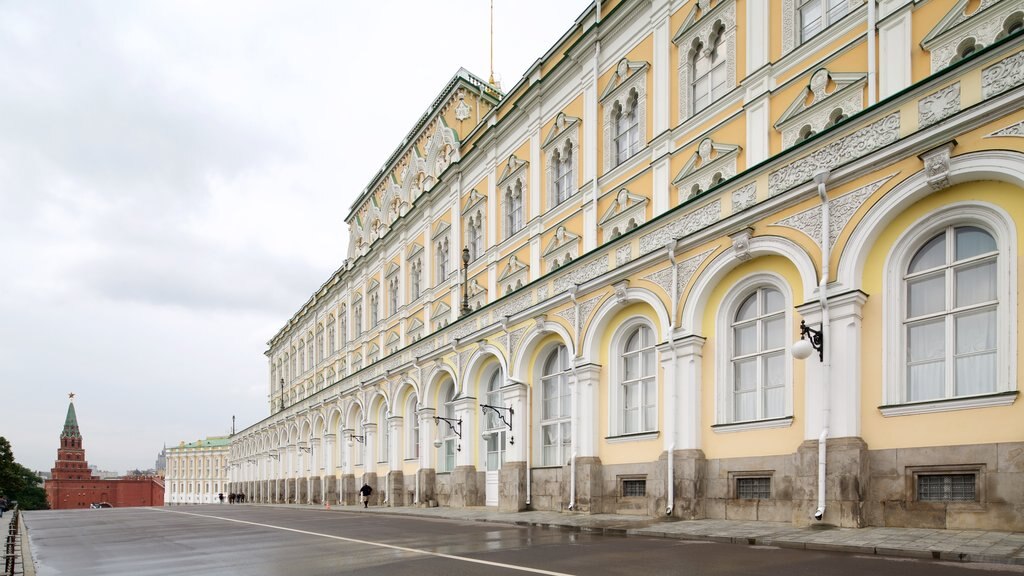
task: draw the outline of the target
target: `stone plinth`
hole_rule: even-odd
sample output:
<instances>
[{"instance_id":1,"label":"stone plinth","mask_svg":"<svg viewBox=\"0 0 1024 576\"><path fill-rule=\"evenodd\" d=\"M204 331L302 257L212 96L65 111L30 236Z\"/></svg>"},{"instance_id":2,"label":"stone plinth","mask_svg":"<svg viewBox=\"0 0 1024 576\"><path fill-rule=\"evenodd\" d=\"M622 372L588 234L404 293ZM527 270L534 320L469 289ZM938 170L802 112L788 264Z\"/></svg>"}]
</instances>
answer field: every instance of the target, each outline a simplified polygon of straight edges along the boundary
<instances>
[{"instance_id":1,"label":"stone plinth","mask_svg":"<svg viewBox=\"0 0 1024 576\"><path fill-rule=\"evenodd\" d=\"M527 467L526 462L507 462L502 465L499 474L499 512L519 512L526 509L526 473Z\"/></svg>"},{"instance_id":2,"label":"stone plinth","mask_svg":"<svg viewBox=\"0 0 1024 576\"><path fill-rule=\"evenodd\" d=\"M344 474L341 478L340 494L341 502L346 505L355 505L358 501L357 492L357 488L355 484L355 476L352 474Z\"/></svg>"},{"instance_id":3,"label":"stone plinth","mask_svg":"<svg viewBox=\"0 0 1024 576\"><path fill-rule=\"evenodd\" d=\"M448 506L455 508L463 508L478 505L479 497L479 489L477 479L477 474L475 466L458 466L451 472L451 494Z\"/></svg>"},{"instance_id":4,"label":"stone plinth","mask_svg":"<svg viewBox=\"0 0 1024 576\"><path fill-rule=\"evenodd\" d=\"M388 488L387 499L388 507L405 506L404 497L404 475L402 471L398 470L388 471L386 484Z\"/></svg>"},{"instance_id":5,"label":"stone plinth","mask_svg":"<svg viewBox=\"0 0 1024 576\"><path fill-rule=\"evenodd\" d=\"M864 499L868 484L870 462L866 443L859 437L827 439L826 486L826 511L821 522L814 521L813 515L817 507L818 457L818 441L812 440L803 442L796 453L796 477L794 482L792 523L797 526L805 526L813 523L858 528L865 526Z\"/></svg>"},{"instance_id":6,"label":"stone plinth","mask_svg":"<svg viewBox=\"0 0 1024 576\"><path fill-rule=\"evenodd\" d=\"M436 491L436 471L433 469L421 469L417 471L418 487L419 492L418 505L422 507L436 506L437 502Z\"/></svg>"},{"instance_id":7,"label":"stone plinth","mask_svg":"<svg viewBox=\"0 0 1024 576\"><path fill-rule=\"evenodd\" d=\"M336 504L339 502L338 485L338 479L335 475L330 475L325 478L325 503Z\"/></svg>"}]
</instances>

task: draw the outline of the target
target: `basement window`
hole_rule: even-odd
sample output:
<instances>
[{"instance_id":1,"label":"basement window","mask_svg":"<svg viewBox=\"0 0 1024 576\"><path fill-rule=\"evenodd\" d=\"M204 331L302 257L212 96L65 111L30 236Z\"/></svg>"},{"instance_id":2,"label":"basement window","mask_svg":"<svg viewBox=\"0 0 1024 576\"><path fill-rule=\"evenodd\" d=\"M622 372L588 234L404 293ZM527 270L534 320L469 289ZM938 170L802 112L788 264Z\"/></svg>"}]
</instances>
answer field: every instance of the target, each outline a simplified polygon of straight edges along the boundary
<instances>
[{"instance_id":1,"label":"basement window","mask_svg":"<svg viewBox=\"0 0 1024 576\"><path fill-rule=\"evenodd\" d=\"M960 473L956 474L917 474L917 497L918 501L935 502L974 502L978 501L977 492L977 475L973 473Z\"/></svg>"},{"instance_id":2,"label":"basement window","mask_svg":"<svg viewBox=\"0 0 1024 576\"><path fill-rule=\"evenodd\" d=\"M646 479L633 479L621 479L621 497L625 498L634 497L646 497Z\"/></svg>"},{"instance_id":3,"label":"basement window","mask_svg":"<svg viewBox=\"0 0 1024 576\"><path fill-rule=\"evenodd\" d=\"M736 497L739 499L771 499L771 477L736 477Z\"/></svg>"}]
</instances>

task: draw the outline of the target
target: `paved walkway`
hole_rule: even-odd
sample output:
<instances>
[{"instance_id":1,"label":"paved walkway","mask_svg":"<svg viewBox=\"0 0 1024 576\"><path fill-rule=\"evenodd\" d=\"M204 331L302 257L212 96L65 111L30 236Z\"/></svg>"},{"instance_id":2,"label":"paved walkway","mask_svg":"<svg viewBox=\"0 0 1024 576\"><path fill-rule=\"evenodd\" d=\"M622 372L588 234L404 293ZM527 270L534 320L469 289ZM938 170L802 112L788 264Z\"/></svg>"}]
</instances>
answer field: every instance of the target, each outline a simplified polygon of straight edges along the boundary
<instances>
[{"instance_id":1,"label":"paved walkway","mask_svg":"<svg viewBox=\"0 0 1024 576\"><path fill-rule=\"evenodd\" d=\"M720 520L681 521L637 516L607 514L589 515L541 511L502 513L492 508L479 507L465 508L372 507L365 509L360 506L333 506L332 510L359 513L399 515L562 528L616 535L658 537L804 549L836 551L852 553L950 561L1024 565L1024 532L876 527L860 528L801 528L785 523ZM308 505L286 505L300 508L313 509Z\"/></svg>"}]
</instances>

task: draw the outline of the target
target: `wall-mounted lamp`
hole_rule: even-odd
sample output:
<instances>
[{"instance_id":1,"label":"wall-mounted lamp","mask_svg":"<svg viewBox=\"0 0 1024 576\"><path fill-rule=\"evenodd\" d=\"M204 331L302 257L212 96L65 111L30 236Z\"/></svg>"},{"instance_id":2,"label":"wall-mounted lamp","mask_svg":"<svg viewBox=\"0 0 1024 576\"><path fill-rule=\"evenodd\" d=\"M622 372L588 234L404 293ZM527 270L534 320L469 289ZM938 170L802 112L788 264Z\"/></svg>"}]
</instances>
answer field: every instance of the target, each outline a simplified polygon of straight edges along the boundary
<instances>
[{"instance_id":1,"label":"wall-mounted lamp","mask_svg":"<svg viewBox=\"0 0 1024 576\"><path fill-rule=\"evenodd\" d=\"M793 344L791 350L793 357L802 360L807 358L811 355L812 351L817 351L819 356L819 360L823 362L824 335L820 329L816 330L806 325L805 321L802 320L800 325L801 339Z\"/></svg>"},{"instance_id":2,"label":"wall-mounted lamp","mask_svg":"<svg viewBox=\"0 0 1024 576\"><path fill-rule=\"evenodd\" d=\"M348 444L350 447L354 445L354 441L365 444L365 435L350 435L348 440Z\"/></svg>"},{"instance_id":3,"label":"wall-mounted lamp","mask_svg":"<svg viewBox=\"0 0 1024 576\"><path fill-rule=\"evenodd\" d=\"M280 456L278 451L276 450L270 450L268 453L268 457L272 459L279 460L280 460Z\"/></svg>"},{"instance_id":4,"label":"wall-mounted lamp","mask_svg":"<svg viewBox=\"0 0 1024 576\"><path fill-rule=\"evenodd\" d=\"M505 407L489 405L484 404L480 406L484 415L486 415L488 409L493 411L497 416L507 427L510 433L512 432L512 426L511 419L514 414L514 409L511 407ZM510 434L509 444L514 446L514 438ZM506 410L508 414L508 420L506 420L505 415Z\"/></svg>"},{"instance_id":5,"label":"wall-mounted lamp","mask_svg":"<svg viewBox=\"0 0 1024 576\"><path fill-rule=\"evenodd\" d=\"M459 440L462 440L462 420L435 416L434 418L435 424L439 426L440 421L444 421ZM436 448L440 448L442 443L441 440L436 440L434 444ZM461 451L461 443L457 443L457 451ZM458 428L455 428L457 424Z\"/></svg>"},{"instance_id":6,"label":"wall-mounted lamp","mask_svg":"<svg viewBox=\"0 0 1024 576\"><path fill-rule=\"evenodd\" d=\"M312 449L311 447L307 446L305 442L301 442L297 444L297 446L298 450L302 452L311 453Z\"/></svg>"}]
</instances>

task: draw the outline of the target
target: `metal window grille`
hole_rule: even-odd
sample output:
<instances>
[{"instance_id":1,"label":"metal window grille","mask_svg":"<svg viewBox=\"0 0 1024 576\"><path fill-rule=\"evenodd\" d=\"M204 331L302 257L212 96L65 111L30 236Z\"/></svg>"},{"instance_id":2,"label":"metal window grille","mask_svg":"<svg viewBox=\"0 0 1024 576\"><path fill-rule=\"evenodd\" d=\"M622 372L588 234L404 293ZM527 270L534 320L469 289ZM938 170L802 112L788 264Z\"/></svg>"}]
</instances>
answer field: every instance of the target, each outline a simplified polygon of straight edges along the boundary
<instances>
[{"instance_id":1,"label":"metal window grille","mask_svg":"<svg viewBox=\"0 0 1024 576\"><path fill-rule=\"evenodd\" d=\"M621 488L622 490L622 497L646 497L646 480L642 479L633 479L631 480L622 480Z\"/></svg>"},{"instance_id":2,"label":"metal window grille","mask_svg":"<svg viewBox=\"0 0 1024 576\"><path fill-rule=\"evenodd\" d=\"M941 501L954 502L977 501L976 482L976 474L930 474L928 475L919 475L917 479L918 501Z\"/></svg>"},{"instance_id":3,"label":"metal window grille","mask_svg":"<svg viewBox=\"0 0 1024 576\"><path fill-rule=\"evenodd\" d=\"M742 499L769 499L771 496L771 477L742 477L736 479L736 490L737 498Z\"/></svg>"}]
</instances>

